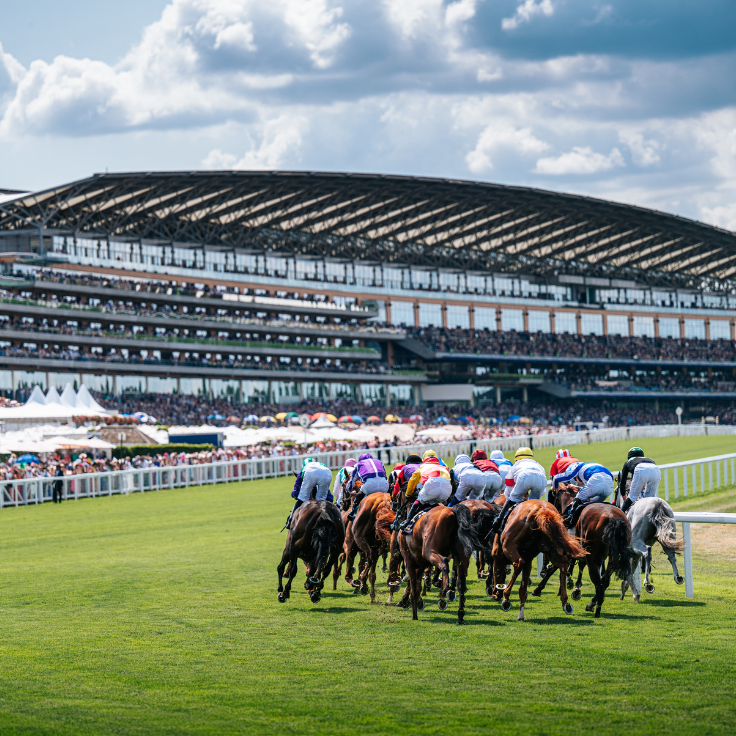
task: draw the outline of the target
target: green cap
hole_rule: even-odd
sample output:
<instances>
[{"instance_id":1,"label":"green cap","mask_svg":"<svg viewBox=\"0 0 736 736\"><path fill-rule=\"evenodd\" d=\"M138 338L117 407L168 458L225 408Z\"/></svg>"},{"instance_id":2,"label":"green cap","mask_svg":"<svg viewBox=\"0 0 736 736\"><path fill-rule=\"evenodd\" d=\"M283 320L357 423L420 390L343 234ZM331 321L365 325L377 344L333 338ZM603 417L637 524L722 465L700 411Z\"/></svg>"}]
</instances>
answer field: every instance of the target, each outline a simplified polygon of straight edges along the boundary
<instances>
[{"instance_id":1,"label":"green cap","mask_svg":"<svg viewBox=\"0 0 736 736\"><path fill-rule=\"evenodd\" d=\"M642 448L638 447L632 447L628 452L628 459L635 457L644 457L644 452Z\"/></svg>"}]
</instances>

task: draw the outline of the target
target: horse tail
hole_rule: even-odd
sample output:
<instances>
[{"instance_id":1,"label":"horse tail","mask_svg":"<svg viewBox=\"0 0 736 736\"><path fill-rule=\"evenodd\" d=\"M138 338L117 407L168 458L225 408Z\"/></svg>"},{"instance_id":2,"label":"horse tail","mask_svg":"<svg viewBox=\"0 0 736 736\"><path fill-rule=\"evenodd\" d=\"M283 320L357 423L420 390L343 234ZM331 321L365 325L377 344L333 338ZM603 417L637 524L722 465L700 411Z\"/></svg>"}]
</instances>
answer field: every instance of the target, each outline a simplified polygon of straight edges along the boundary
<instances>
[{"instance_id":1,"label":"horse tail","mask_svg":"<svg viewBox=\"0 0 736 736\"><path fill-rule=\"evenodd\" d=\"M665 551L669 551L675 553L682 552L685 548L684 540L677 540L676 533L676 524L672 510L664 500L657 498L651 518L656 530L655 535L657 540Z\"/></svg>"},{"instance_id":2,"label":"horse tail","mask_svg":"<svg viewBox=\"0 0 736 736\"><path fill-rule=\"evenodd\" d=\"M462 504L457 504L451 508L458 525L457 536L466 557L470 557L474 549L482 546L480 541L473 526L472 515L469 509Z\"/></svg>"},{"instance_id":3,"label":"horse tail","mask_svg":"<svg viewBox=\"0 0 736 736\"><path fill-rule=\"evenodd\" d=\"M602 542L608 546L611 569L619 579L626 579L631 573L631 552L629 548L631 541L631 528L627 519L619 516L612 516L604 528L602 535Z\"/></svg>"},{"instance_id":4,"label":"horse tail","mask_svg":"<svg viewBox=\"0 0 736 736\"><path fill-rule=\"evenodd\" d=\"M323 562L329 554L335 540L335 530L331 519L325 515L322 515L313 529L311 541L313 550L315 557L315 571L318 570Z\"/></svg>"},{"instance_id":5,"label":"horse tail","mask_svg":"<svg viewBox=\"0 0 736 736\"><path fill-rule=\"evenodd\" d=\"M491 529L497 517L501 512L500 507L493 508L494 504L491 510L483 508L477 509L473 521L473 529L479 541L475 548L492 555L493 538L491 538Z\"/></svg>"},{"instance_id":6,"label":"horse tail","mask_svg":"<svg viewBox=\"0 0 736 736\"><path fill-rule=\"evenodd\" d=\"M380 506L376 514L375 528L377 540L387 541L391 538L392 534L391 526L395 518L394 512L392 511L390 503L385 503Z\"/></svg>"},{"instance_id":7,"label":"horse tail","mask_svg":"<svg viewBox=\"0 0 736 736\"><path fill-rule=\"evenodd\" d=\"M548 537L561 553L570 558L580 558L585 557L586 553L584 548L577 538L567 533L560 516L556 510L544 507L540 507L536 513L535 518L538 529Z\"/></svg>"}]
</instances>

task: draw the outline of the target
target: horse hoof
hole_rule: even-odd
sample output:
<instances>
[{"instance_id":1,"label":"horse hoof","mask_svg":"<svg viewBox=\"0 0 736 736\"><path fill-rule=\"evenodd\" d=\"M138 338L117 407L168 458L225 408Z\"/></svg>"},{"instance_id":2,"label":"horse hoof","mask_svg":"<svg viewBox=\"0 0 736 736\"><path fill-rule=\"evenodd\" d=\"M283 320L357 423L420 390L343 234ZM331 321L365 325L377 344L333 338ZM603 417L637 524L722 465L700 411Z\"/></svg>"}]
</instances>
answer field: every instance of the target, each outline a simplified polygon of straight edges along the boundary
<instances>
[{"instance_id":1,"label":"horse hoof","mask_svg":"<svg viewBox=\"0 0 736 736\"><path fill-rule=\"evenodd\" d=\"M417 605L417 609L420 610L424 610L425 606L425 602L424 599L420 599Z\"/></svg>"},{"instance_id":2,"label":"horse hoof","mask_svg":"<svg viewBox=\"0 0 736 736\"><path fill-rule=\"evenodd\" d=\"M573 606L569 603L565 603L563 606L563 610L566 614L570 615L574 612Z\"/></svg>"},{"instance_id":3,"label":"horse hoof","mask_svg":"<svg viewBox=\"0 0 736 736\"><path fill-rule=\"evenodd\" d=\"M567 589L569 590L573 589L574 585L574 583L569 577L567 580Z\"/></svg>"},{"instance_id":4,"label":"horse hoof","mask_svg":"<svg viewBox=\"0 0 736 736\"><path fill-rule=\"evenodd\" d=\"M310 598L312 602L313 603L317 603L321 600L321 596L318 590L314 594L310 594Z\"/></svg>"},{"instance_id":5,"label":"horse hoof","mask_svg":"<svg viewBox=\"0 0 736 736\"><path fill-rule=\"evenodd\" d=\"M286 601L286 597L284 593L283 592L279 592L277 598L280 603L285 603Z\"/></svg>"},{"instance_id":6,"label":"horse hoof","mask_svg":"<svg viewBox=\"0 0 736 736\"><path fill-rule=\"evenodd\" d=\"M493 595L493 589L488 587L486 587L486 594L488 597L492 597Z\"/></svg>"},{"instance_id":7,"label":"horse hoof","mask_svg":"<svg viewBox=\"0 0 736 736\"><path fill-rule=\"evenodd\" d=\"M654 593L655 589L655 587L653 584L649 583L650 584L645 584L644 588L647 593Z\"/></svg>"},{"instance_id":8,"label":"horse hoof","mask_svg":"<svg viewBox=\"0 0 736 736\"><path fill-rule=\"evenodd\" d=\"M351 586L355 588L360 588L362 584L360 580L351 580L350 583Z\"/></svg>"},{"instance_id":9,"label":"horse hoof","mask_svg":"<svg viewBox=\"0 0 736 736\"><path fill-rule=\"evenodd\" d=\"M444 611L448 608L448 603L446 599L440 599L438 602L438 607L440 611Z\"/></svg>"},{"instance_id":10,"label":"horse hoof","mask_svg":"<svg viewBox=\"0 0 736 736\"><path fill-rule=\"evenodd\" d=\"M499 591L505 590L506 585L498 583L500 584L496 584L495 589Z\"/></svg>"},{"instance_id":11,"label":"horse hoof","mask_svg":"<svg viewBox=\"0 0 736 736\"><path fill-rule=\"evenodd\" d=\"M685 583L685 580L683 576L678 575L674 577L674 579L677 585L681 585Z\"/></svg>"},{"instance_id":12,"label":"horse hoof","mask_svg":"<svg viewBox=\"0 0 736 736\"><path fill-rule=\"evenodd\" d=\"M456 591L452 590L449 590L447 594L447 600L450 602L455 602L457 598L457 596Z\"/></svg>"},{"instance_id":13,"label":"horse hoof","mask_svg":"<svg viewBox=\"0 0 736 736\"><path fill-rule=\"evenodd\" d=\"M592 611L595 609L595 603L592 602L587 605L586 606L584 610L587 612L591 612Z\"/></svg>"},{"instance_id":14,"label":"horse hoof","mask_svg":"<svg viewBox=\"0 0 736 736\"><path fill-rule=\"evenodd\" d=\"M362 586L360 589L360 593L364 596L368 594L369 590L367 584L366 586Z\"/></svg>"},{"instance_id":15,"label":"horse hoof","mask_svg":"<svg viewBox=\"0 0 736 736\"><path fill-rule=\"evenodd\" d=\"M581 591L579 588L575 588L572 592L571 594L571 598L575 601L579 601L581 599L582 595Z\"/></svg>"}]
</instances>

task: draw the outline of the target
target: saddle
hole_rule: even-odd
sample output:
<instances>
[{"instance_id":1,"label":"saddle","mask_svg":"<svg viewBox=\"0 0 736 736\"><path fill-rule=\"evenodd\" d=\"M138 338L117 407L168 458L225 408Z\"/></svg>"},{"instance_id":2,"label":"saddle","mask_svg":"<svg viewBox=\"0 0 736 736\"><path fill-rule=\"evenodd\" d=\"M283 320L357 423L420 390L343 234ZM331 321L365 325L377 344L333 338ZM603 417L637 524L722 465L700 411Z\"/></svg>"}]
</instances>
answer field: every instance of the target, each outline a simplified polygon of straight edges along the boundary
<instances>
[{"instance_id":1,"label":"saddle","mask_svg":"<svg viewBox=\"0 0 736 736\"><path fill-rule=\"evenodd\" d=\"M430 507L432 508L425 509L419 512L413 517L411 521L406 527L402 529L403 533L408 534L412 534L414 527L419 520L430 511L435 507Z\"/></svg>"}]
</instances>

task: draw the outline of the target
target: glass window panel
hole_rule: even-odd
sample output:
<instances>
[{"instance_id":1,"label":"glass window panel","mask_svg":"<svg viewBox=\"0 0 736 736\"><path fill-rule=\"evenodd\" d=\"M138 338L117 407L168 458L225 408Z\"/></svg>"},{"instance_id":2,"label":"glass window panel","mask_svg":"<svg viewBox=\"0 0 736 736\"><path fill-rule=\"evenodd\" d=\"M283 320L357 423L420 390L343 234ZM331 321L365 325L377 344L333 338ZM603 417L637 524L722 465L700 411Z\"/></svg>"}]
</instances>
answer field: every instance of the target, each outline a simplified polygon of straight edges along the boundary
<instances>
[{"instance_id":1,"label":"glass window panel","mask_svg":"<svg viewBox=\"0 0 736 736\"><path fill-rule=\"evenodd\" d=\"M705 339L705 322L701 319L684 319L684 331L686 339Z\"/></svg>"},{"instance_id":2,"label":"glass window panel","mask_svg":"<svg viewBox=\"0 0 736 736\"><path fill-rule=\"evenodd\" d=\"M730 340L731 336L731 327L730 322L723 320L710 320L710 339L716 340L717 339L721 339Z\"/></svg>"},{"instance_id":3,"label":"glass window panel","mask_svg":"<svg viewBox=\"0 0 736 736\"><path fill-rule=\"evenodd\" d=\"M386 396L386 386L382 384L361 384L360 387L362 399L365 402L383 402Z\"/></svg>"},{"instance_id":4,"label":"glass window panel","mask_svg":"<svg viewBox=\"0 0 736 736\"><path fill-rule=\"evenodd\" d=\"M243 393L243 403L254 402L267 402L269 399L269 382L264 380L247 380L242 381Z\"/></svg>"},{"instance_id":5,"label":"glass window panel","mask_svg":"<svg viewBox=\"0 0 736 736\"><path fill-rule=\"evenodd\" d=\"M487 329L495 331L497 327L496 309L477 307L474 311L474 321L475 329Z\"/></svg>"},{"instance_id":6,"label":"glass window panel","mask_svg":"<svg viewBox=\"0 0 736 736\"><path fill-rule=\"evenodd\" d=\"M329 398L329 388L326 383L316 382L302 382L302 396L305 400L310 399L316 400Z\"/></svg>"},{"instance_id":7,"label":"glass window panel","mask_svg":"<svg viewBox=\"0 0 736 736\"><path fill-rule=\"evenodd\" d=\"M609 335L629 336L629 320L627 315L609 315L606 315L607 325L607 331Z\"/></svg>"},{"instance_id":8,"label":"glass window panel","mask_svg":"<svg viewBox=\"0 0 736 736\"><path fill-rule=\"evenodd\" d=\"M529 310L528 316L529 330L531 332L536 332L551 333L551 324L550 313L549 311Z\"/></svg>"},{"instance_id":9,"label":"glass window panel","mask_svg":"<svg viewBox=\"0 0 736 736\"><path fill-rule=\"evenodd\" d=\"M502 331L514 331L521 332L524 328L523 311L516 309L501 309L501 315Z\"/></svg>"},{"instance_id":10,"label":"glass window panel","mask_svg":"<svg viewBox=\"0 0 736 736\"><path fill-rule=\"evenodd\" d=\"M680 322L678 318L660 318L659 323L659 335L663 338L672 338L679 339L681 334L680 331Z\"/></svg>"},{"instance_id":11,"label":"glass window panel","mask_svg":"<svg viewBox=\"0 0 736 736\"><path fill-rule=\"evenodd\" d=\"M448 328L452 328L469 329L470 325L469 308L465 306L449 305L447 308L447 324Z\"/></svg>"},{"instance_id":12,"label":"glass window panel","mask_svg":"<svg viewBox=\"0 0 736 736\"><path fill-rule=\"evenodd\" d=\"M555 312L555 334L577 334L577 323L576 314L573 312Z\"/></svg>"},{"instance_id":13,"label":"glass window panel","mask_svg":"<svg viewBox=\"0 0 736 736\"><path fill-rule=\"evenodd\" d=\"M127 393L146 393L146 387L145 378L140 376L117 376L117 386L118 394Z\"/></svg>"},{"instance_id":14,"label":"glass window panel","mask_svg":"<svg viewBox=\"0 0 736 736\"><path fill-rule=\"evenodd\" d=\"M601 314L581 314L581 326L582 334L587 335L591 334L596 335L603 335L603 319Z\"/></svg>"},{"instance_id":15,"label":"glass window panel","mask_svg":"<svg viewBox=\"0 0 736 736\"><path fill-rule=\"evenodd\" d=\"M211 393L214 398L224 398L238 401L240 397L240 380L210 379L210 389ZM153 390L151 387L151 379L149 379L149 391Z\"/></svg>"},{"instance_id":16,"label":"glass window panel","mask_svg":"<svg viewBox=\"0 0 736 736\"><path fill-rule=\"evenodd\" d=\"M442 305L434 303L423 303L419 302L419 327L426 327L431 326L438 327L442 327Z\"/></svg>"},{"instance_id":17,"label":"glass window panel","mask_svg":"<svg viewBox=\"0 0 736 736\"><path fill-rule=\"evenodd\" d=\"M100 392L106 394L113 394L113 376L109 375L102 375L82 374L80 377L82 383L90 390ZM51 376L49 376L49 382L53 380Z\"/></svg>"},{"instance_id":18,"label":"glass window panel","mask_svg":"<svg viewBox=\"0 0 736 736\"><path fill-rule=\"evenodd\" d=\"M634 323L633 328L635 337L654 337L654 318L647 316L634 316Z\"/></svg>"},{"instance_id":19,"label":"glass window panel","mask_svg":"<svg viewBox=\"0 0 736 736\"><path fill-rule=\"evenodd\" d=\"M390 404L413 404L413 393L411 385L390 385L389 390Z\"/></svg>"},{"instance_id":20,"label":"glass window panel","mask_svg":"<svg viewBox=\"0 0 736 736\"><path fill-rule=\"evenodd\" d=\"M335 399L342 399L357 400L357 385L353 384L335 383L331 384L332 397Z\"/></svg>"},{"instance_id":21,"label":"glass window panel","mask_svg":"<svg viewBox=\"0 0 736 736\"><path fill-rule=\"evenodd\" d=\"M391 321L393 325L401 325L415 327L414 302L397 301L391 301Z\"/></svg>"}]
</instances>

